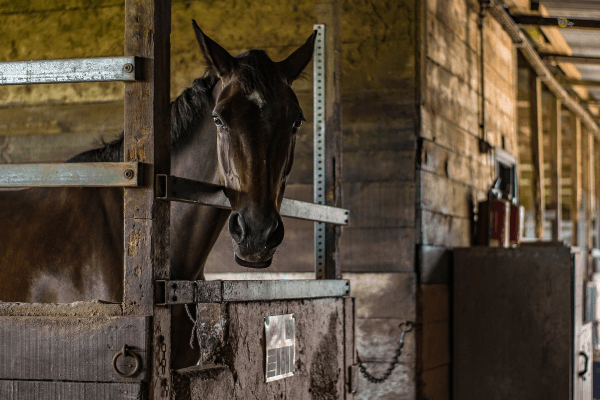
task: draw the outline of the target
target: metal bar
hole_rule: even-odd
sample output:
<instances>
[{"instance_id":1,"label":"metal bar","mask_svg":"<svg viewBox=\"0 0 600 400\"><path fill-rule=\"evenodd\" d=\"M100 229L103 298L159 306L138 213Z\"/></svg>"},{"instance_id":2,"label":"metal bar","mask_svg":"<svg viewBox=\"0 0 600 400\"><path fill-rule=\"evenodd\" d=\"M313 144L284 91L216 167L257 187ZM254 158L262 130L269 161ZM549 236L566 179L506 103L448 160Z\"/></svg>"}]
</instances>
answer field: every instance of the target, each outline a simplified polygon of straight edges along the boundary
<instances>
[{"instance_id":1,"label":"metal bar","mask_svg":"<svg viewBox=\"0 0 600 400\"><path fill-rule=\"evenodd\" d=\"M156 295L155 300L157 305L167 305L201 303L212 303L246 301L265 301L299 299L312 299L316 298L348 296L350 292L350 284L348 280L253 280L245 281L231 280L223 281L219 280L215 281L157 281L156 285L160 288Z\"/></svg>"},{"instance_id":2,"label":"metal bar","mask_svg":"<svg viewBox=\"0 0 600 400\"><path fill-rule=\"evenodd\" d=\"M313 195L315 204L325 205L325 135L326 129L325 106L325 24L318 24L313 26L317 33L313 55L313 92L313 127L314 131L313 136L313 175ZM314 227L314 261L316 278L323 278L325 259L325 224L319 222L315 222Z\"/></svg>"},{"instance_id":3,"label":"metal bar","mask_svg":"<svg viewBox=\"0 0 600 400\"><path fill-rule=\"evenodd\" d=\"M569 95L548 69L537 52L534 46L511 17L506 11L502 3L494 0L493 5L488 11L506 31L513 41L513 42L522 52L536 72L545 82L548 88L555 94L557 98L562 99L564 106L578 115L586 125L590 127L596 136L600 138L600 131L597 125L593 119L575 99Z\"/></svg>"},{"instance_id":4,"label":"metal bar","mask_svg":"<svg viewBox=\"0 0 600 400\"><path fill-rule=\"evenodd\" d=\"M136 77L136 58L132 57L113 57L45 60L0 62L0 85L40 84L51 83L90 82L117 81L134 81Z\"/></svg>"},{"instance_id":5,"label":"metal bar","mask_svg":"<svg viewBox=\"0 0 600 400\"><path fill-rule=\"evenodd\" d=\"M227 209L231 208L230 203L225 194L223 186L171 176L163 175L157 175L156 186L156 197L162 200L183 202L204 205ZM315 221L340 225L347 225L349 212L344 209L324 205L320 205L291 199L283 199L280 210L280 214L285 217Z\"/></svg>"},{"instance_id":6,"label":"metal bar","mask_svg":"<svg viewBox=\"0 0 600 400\"><path fill-rule=\"evenodd\" d=\"M142 184L142 164L135 162L123 162L121 163L80 163L46 164L6 164L0 165L0 187L65 187L134 187Z\"/></svg>"},{"instance_id":7,"label":"metal bar","mask_svg":"<svg viewBox=\"0 0 600 400\"><path fill-rule=\"evenodd\" d=\"M554 26L564 28L572 28L577 29L581 28L592 29L600 29L600 20L594 19L575 18L553 17L545 17L537 15L511 15L512 19L518 24L526 25L549 26Z\"/></svg>"},{"instance_id":8,"label":"metal bar","mask_svg":"<svg viewBox=\"0 0 600 400\"><path fill-rule=\"evenodd\" d=\"M548 61L563 62L567 62L575 64L600 64L600 57L578 56L560 54L544 53L539 55L543 60Z\"/></svg>"}]
</instances>

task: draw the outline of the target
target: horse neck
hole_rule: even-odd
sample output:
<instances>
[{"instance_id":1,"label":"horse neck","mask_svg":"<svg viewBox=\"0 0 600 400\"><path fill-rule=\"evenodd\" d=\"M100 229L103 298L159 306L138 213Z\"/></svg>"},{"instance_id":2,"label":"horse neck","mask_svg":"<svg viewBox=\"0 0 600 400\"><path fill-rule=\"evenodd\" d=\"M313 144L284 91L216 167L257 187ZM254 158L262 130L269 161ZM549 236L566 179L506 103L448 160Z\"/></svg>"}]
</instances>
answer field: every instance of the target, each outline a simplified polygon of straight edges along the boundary
<instances>
[{"instance_id":1,"label":"horse neck","mask_svg":"<svg viewBox=\"0 0 600 400\"><path fill-rule=\"evenodd\" d=\"M172 279L180 279L193 280L199 278L203 279L203 269L209 254L224 226L231 211L210 207L193 205L181 203L172 203L171 212L171 271ZM204 109L204 117L199 125L194 127L194 130L181 147L177 146L172 157L172 174L179 177L212 183L220 185L217 150L217 132L211 117L213 104L222 86L218 83L215 87L212 94L212 103Z\"/></svg>"}]
</instances>

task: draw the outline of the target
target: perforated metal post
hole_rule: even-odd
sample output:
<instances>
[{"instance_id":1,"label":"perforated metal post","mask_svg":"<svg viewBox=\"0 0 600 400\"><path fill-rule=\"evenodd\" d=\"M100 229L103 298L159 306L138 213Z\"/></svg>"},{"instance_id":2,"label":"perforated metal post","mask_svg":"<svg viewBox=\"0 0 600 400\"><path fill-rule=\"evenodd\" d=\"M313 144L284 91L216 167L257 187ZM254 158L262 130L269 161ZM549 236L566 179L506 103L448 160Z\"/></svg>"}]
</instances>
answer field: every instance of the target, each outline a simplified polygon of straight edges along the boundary
<instances>
[{"instance_id":1,"label":"perforated metal post","mask_svg":"<svg viewBox=\"0 0 600 400\"><path fill-rule=\"evenodd\" d=\"M313 181L314 187L314 203L324 205L325 203L325 95L325 27L322 23L314 26L317 34L313 56L314 86L314 114L313 118L314 136L314 177ZM317 279L324 279L325 251L325 223L319 222L315 222L314 227L314 237L315 271Z\"/></svg>"}]
</instances>

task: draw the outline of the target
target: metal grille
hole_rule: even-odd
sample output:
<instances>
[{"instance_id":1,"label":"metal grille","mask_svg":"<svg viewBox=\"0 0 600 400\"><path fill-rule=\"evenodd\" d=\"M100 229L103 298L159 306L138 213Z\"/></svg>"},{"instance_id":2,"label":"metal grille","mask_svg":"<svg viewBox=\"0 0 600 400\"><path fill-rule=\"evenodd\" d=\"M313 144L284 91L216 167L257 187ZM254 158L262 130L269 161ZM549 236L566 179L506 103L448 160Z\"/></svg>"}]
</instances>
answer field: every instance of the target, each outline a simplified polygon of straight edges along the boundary
<instances>
[{"instance_id":1,"label":"metal grille","mask_svg":"<svg viewBox=\"0 0 600 400\"><path fill-rule=\"evenodd\" d=\"M313 118L314 134L314 177L313 181L314 187L314 203L324 205L325 203L325 91L325 25L319 24L314 26L317 33L313 57L314 85L314 114ZM324 273L325 249L325 224L321 222L315 222L314 227L315 258L316 278L321 279L325 278Z\"/></svg>"}]
</instances>

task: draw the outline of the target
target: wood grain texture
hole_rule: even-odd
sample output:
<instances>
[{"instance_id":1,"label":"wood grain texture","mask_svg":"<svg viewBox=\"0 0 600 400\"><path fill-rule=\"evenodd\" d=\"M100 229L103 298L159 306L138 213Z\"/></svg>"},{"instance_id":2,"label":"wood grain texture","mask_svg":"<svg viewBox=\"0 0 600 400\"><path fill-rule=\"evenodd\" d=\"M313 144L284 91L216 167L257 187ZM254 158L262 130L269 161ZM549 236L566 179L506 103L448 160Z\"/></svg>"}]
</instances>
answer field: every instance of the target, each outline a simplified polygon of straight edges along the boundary
<instances>
[{"instance_id":1,"label":"wood grain texture","mask_svg":"<svg viewBox=\"0 0 600 400\"><path fill-rule=\"evenodd\" d=\"M542 113L542 83L540 78L536 76L532 69L530 70L529 81L530 106L531 138L531 144L533 171L532 183L533 201L535 217L535 236L541 240L544 236L544 229L543 225L545 208L544 185L544 155Z\"/></svg>"},{"instance_id":2,"label":"wood grain texture","mask_svg":"<svg viewBox=\"0 0 600 400\"><path fill-rule=\"evenodd\" d=\"M139 382L148 378L150 319L143 317L103 317L93 318L61 317L0 317L0 344L2 357L0 361L0 379L17 380L51 380L101 382ZM126 344L141 357L142 363L141 371L129 379L121 377L113 371L112 360L115 355ZM126 361L128 365L122 365L123 371L131 372L133 359L120 357L121 361Z\"/></svg>"},{"instance_id":3,"label":"wood grain texture","mask_svg":"<svg viewBox=\"0 0 600 400\"><path fill-rule=\"evenodd\" d=\"M42 399L54 399L58 400L66 399L107 400L105 399L140 400L144 398L145 391L143 384L127 383L97 383L30 381L8 380L0 380L0 396L4 399L19 400Z\"/></svg>"},{"instance_id":4,"label":"wood grain texture","mask_svg":"<svg viewBox=\"0 0 600 400\"><path fill-rule=\"evenodd\" d=\"M124 228L125 275L124 308L126 313L141 315L154 315L153 326L152 370L149 396L153 399L168 398L172 387L169 363L171 359L171 309L153 305L153 280L170 278L169 234L170 230L170 204L165 201L154 201L154 175L170 173L170 79L171 0L125 0L125 55L139 57L142 63L142 80L126 84L124 100L124 161L138 161L148 164L149 181L145 188L124 191Z\"/></svg>"},{"instance_id":5,"label":"wood grain texture","mask_svg":"<svg viewBox=\"0 0 600 400\"><path fill-rule=\"evenodd\" d=\"M423 284L431 284L448 283L451 271L452 261L451 250L444 246L422 245L417 245L417 262L419 270L420 282Z\"/></svg>"},{"instance_id":6,"label":"wood grain texture","mask_svg":"<svg viewBox=\"0 0 600 400\"><path fill-rule=\"evenodd\" d=\"M556 209L556 216L552 223L552 241L562 241L562 168L563 170L562 159L563 154L562 149L562 101L550 95L550 111L549 115L550 123L550 182L550 208Z\"/></svg>"},{"instance_id":7,"label":"wood grain texture","mask_svg":"<svg viewBox=\"0 0 600 400\"><path fill-rule=\"evenodd\" d=\"M206 363L226 366L224 370L213 369L214 373L200 372L179 372L189 383L188 389L182 386L176 394L176 399L198 398L202 394L210 394L212 400L254 399L258 400L269 399L291 398L300 400L319 399L344 399L346 390L345 379L347 370L344 341L345 324L353 319L344 317L345 301L342 297L299 301L252 302L226 303L225 318L227 325L223 342L211 345L214 354L207 354ZM264 377L264 317L272 315L280 315L294 312L296 323L296 374L292 377L266 383ZM222 313L217 313L217 318L211 318L207 312L205 324L222 324L223 318Z\"/></svg>"}]
</instances>

